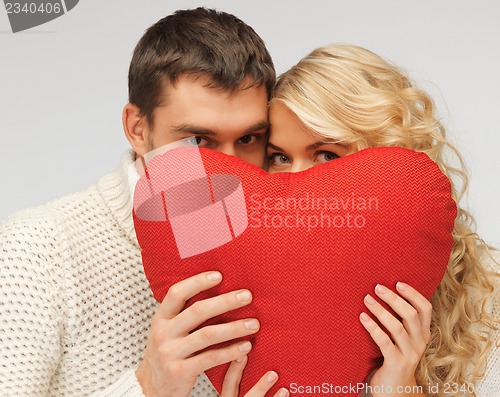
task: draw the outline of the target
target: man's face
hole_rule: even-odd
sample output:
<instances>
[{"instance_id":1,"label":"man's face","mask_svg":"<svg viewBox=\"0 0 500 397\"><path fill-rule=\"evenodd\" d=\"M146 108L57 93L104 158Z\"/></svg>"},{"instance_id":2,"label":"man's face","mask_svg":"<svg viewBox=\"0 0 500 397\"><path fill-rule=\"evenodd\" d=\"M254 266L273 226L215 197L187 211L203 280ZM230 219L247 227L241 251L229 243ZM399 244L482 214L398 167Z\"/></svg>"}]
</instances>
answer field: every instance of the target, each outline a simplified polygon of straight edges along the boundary
<instances>
[{"instance_id":1,"label":"man's face","mask_svg":"<svg viewBox=\"0 0 500 397\"><path fill-rule=\"evenodd\" d=\"M264 166L265 154L266 136L268 128L268 111L267 94L265 86L238 89L233 92L228 92L220 89L205 87L209 80L205 77L181 76L175 85L168 84L165 92L166 104L154 110L154 126L146 126L144 135L148 151L178 140L189 137L195 137L200 147L205 147L238 157L247 162L260 167Z\"/></svg>"}]
</instances>

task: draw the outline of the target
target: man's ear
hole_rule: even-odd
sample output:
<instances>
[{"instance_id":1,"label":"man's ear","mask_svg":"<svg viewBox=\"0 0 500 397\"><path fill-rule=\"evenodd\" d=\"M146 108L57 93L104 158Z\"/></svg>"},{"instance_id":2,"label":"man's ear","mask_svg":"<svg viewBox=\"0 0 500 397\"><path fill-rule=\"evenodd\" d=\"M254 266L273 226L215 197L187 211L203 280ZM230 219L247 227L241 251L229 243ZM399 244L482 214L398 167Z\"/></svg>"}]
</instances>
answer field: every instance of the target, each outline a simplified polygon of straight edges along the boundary
<instances>
[{"instance_id":1,"label":"man's ear","mask_svg":"<svg viewBox=\"0 0 500 397\"><path fill-rule=\"evenodd\" d=\"M142 115L139 108L133 104L129 103L124 106L122 117L122 121L125 134L133 149L138 156L144 156L149 150L148 137L151 132L146 117Z\"/></svg>"}]
</instances>

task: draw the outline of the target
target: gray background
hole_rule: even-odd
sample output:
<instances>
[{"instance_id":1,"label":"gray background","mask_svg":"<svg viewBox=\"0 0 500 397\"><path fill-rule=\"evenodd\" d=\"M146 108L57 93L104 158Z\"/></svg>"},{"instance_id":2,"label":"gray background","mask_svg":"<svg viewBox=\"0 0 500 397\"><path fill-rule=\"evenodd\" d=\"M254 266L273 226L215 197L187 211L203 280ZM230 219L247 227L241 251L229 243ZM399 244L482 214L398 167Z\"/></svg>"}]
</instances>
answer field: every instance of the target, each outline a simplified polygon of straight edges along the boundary
<instances>
[{"instance_id":1,"label":"gray background","mask_svg":"<svg viewBox=\"0 0 500 397\"><path fill-rule=\"evenodd\" d=\"M449 0L409 2L397 0L357 1L305 1L294 3L287 1L220 1L152 0L147 1L83 0L68 14L28 31L12 34L3 3L0 7L0 114L1 147L0 165L2 184L0 200L0 219L21 208L37 205L66 193L82 189L93 183L103 174L116 168L128 144L122 132L121 111L127 100L127 71L133 48L145 29L157 20L176 9L201 5L212 6L235 14L254 27L265 40L274 58L278 72L282 72L315 47L332 42L346 42L364 46L405 67L417 82L431 93L438 105L440 116L447 127L450 140L456 144L465 158L471 175L468 199L464 203L477 218L479 234L487 241L499 246L500 196L500 139L498 117L500 110L500 54L498 40L500 36L500 3L492 0L466 1Z\"/></svg>"}]
</instances>

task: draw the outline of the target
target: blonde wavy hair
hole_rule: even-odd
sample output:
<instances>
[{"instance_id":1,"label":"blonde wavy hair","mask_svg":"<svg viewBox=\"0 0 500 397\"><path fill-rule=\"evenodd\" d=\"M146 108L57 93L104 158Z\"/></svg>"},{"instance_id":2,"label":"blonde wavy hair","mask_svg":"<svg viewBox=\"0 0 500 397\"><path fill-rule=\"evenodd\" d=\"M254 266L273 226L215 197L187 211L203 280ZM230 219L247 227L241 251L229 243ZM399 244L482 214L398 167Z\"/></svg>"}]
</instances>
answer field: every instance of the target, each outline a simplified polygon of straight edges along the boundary
<instances>
[{"instance_id":1,"label":"blonde wavy hair","mask_svg":"<svg viewBox=\"0 0 500 397\"><path fill-rule=\"evenodd\" d=\"M463 159L457 149L447 141L445 129L434 113L435 106L431 98L411 82L404 71L364 48L350 45L328 45L315 50L279 78L271 104L279 101L292 111L319 139L333 139L353 146L355 151L374 146L399 146L424 152L437 163L452 183L454 200L459 203L467 188L468 180ZM498 275L482 266L479 257L493 248L486 245L475 232L475 220L465 209L459 206L453 232L454 244L445 276L431 300L433 308L431 328L431 339L416 371L416 380L421 386L451 383L473 385L484 376L487 356L492 343L490 336L493 330L498 329L499 319L493 317L486 311L486 303L493 294L498 283ZM450 153L459 164L453 167L447 160ZM435 396L445 396L444 387L439 387L440 392ZM471 386L469 395L475 395Z\"/></svg>"}]
</instances>

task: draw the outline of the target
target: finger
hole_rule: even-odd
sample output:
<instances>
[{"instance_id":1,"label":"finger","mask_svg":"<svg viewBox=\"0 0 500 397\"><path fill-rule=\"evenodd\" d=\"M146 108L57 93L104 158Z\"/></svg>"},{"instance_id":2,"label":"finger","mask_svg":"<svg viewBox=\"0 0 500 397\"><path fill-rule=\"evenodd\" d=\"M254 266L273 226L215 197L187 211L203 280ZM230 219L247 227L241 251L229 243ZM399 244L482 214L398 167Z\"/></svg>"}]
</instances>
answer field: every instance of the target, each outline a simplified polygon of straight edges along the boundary
<instances>
[{"instance_id":1,"label":"finger","mask_svg":"<svg viewBox=\"0 0 500 397\"><path fill-rule=\"evenodd\" d=\"M432 312L433 310L432 305L429 300L428 300L416 290L407 284L399 281L396 285L397 290L404 298L410 302L412 306L416 309L420 318L421 326L426 342L430 341L430 327L432 316Z\"/></svg>"},{"instance_id":2,"label":"finger","mask_svg":"<svg viewBox=\"0 0 500 397\"><path fill-rule=\"evenodd\" d=\"M377 302L370 295L366 295L364 301L365 305L370 311L388 331L396 345L404 356L411 357L415 354L415 349L412 344L409 336L405 328L401 322Z\"/></svg>"},{"instance_id":3,"label":"finger","mask_svg":"<svg viewBox=\"0 0 500 397\"><path fill-rule=\"evenodd\" d=\"M240 357L249 353L252 348L250 341L243 341L223 348L208 350L187 359L190 368L196 369L197 373L201 373L213 367L233 361Z\"/></svg>"},{"instance_id":4,"label":"finger","mask_svg":"<svg viewBox=\"0 0 500 397\"><path fill-rule=\"evenodd\" d=\"M281 388L275 393L274 397L286 397L290 396L290 392L286 389L285 388Z\"/></svg>"},{"instance_id":5,"label":"finger","mask_svg":"<svg viewBox=\"0 0 500 397\"><path fill-rule=\"evenodd\" d=\"M247 290L237 290L239 291L234 291L196 302L176 316L174 320L176 329L180 332L188 333L206 321L216 316L249 304L252 299L252 294Z\"/></svg>"},{"instance_id":6,"label":"finger","mask_svg":"<svg viewBox=\"0 0 500 397\"><path fill-rule=\"evenodd\" d=\"M273 371L269 371L262 377L259 380L245 395L244 397L264 397L266 394L278 380L278 374ZM275 393L274 397L286 397L289 395L288 390L282 388Z\"/></svg>"},{"instance_id":7,"label":"finger","mask_svg":"<svg viewBox=\"0 0 500 397\"><path fill-rule=\"evenodd\" d=\"M386 333L382 330L378 324L365 313L364 312L360 314L360 320L362 325L369 333L372 338L379 348L384 358L384 361L390 361L397 362L400 357L400 353L395 346L393 342Z\"/></svg>"},{"instance_id":8,"label":"finger","mask_svg":"<svg viewBox=\"0 0 500 397\"><path fill-rule=\"evenodd\" d=\"M205 272L191 277L181 281L171 286L157 312L160 318L171 319L177 316L185 306L186 301L201 292L215 286L221 282L222 278L221 272Z\"/></svg>"},{"instance_id":9,"label":"finger","mask_svg":"<svg viewBox=\"0 0 500 397\"><path fill-rule=\"evenodd\" d=\"M260 322L256 319L247 319L243 320L239 320L228 323L208 326L202 328L188 335L184 340L179 348L179 354L184 357L186 357L198 351L200 351L210 346L223 342L249 335L256 333L260 327Z\"/></svg>"},{"instance_id":10,"label":"finger","mask_svg":"<svg viewBox=\"0 0 500 397\"><path fill-rule=\"evenodd\" d=\"M385 302L400 316L403 321L403 324L413 344L417 347L421 348L423 343L425 348L425 344L421 321L417 311L412 305L389 289L382 285L377 285L375 289L377 296Z\"/></svg>"},{"instance_id":11,"label":"finger","mask_svg":"<svg viewBox=\"0 0 500 397\"><path fill-rule=\"evenodd\" d=\"M239 397L239 387L244 369L248 361L248 356L245 355L232 362L231 363L227 371L223 382L222 389L221 397Z\"/></svg>"}]
</instances>

